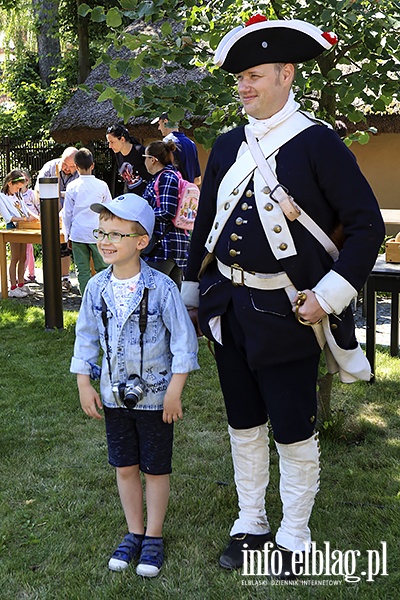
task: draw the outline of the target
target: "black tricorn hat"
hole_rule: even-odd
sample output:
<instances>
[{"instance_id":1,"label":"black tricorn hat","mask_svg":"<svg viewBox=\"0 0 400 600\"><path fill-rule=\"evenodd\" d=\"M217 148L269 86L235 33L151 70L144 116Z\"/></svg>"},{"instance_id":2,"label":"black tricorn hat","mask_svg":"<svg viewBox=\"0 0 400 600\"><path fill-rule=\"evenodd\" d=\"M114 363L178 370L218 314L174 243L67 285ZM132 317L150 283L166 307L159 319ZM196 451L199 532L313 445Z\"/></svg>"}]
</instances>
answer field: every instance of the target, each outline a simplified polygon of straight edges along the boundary
<instances>
[{"instance_id":1,"label":"black tricorn hat","mask_svg":"<svg viewBox=\"0 0 400 600\"><path fill-rule=\"evenodd\" d=\"M325 50L330 49L337 41L336 34L329 32L324 32L313 25L300 20L267 20L263 15L255 15L243 26L236 27L223 37L216 50L214 62L223 69L231 73L239 73L255 66L267 63L300 63L315 58Z\"/></svg>"}]
</instances>

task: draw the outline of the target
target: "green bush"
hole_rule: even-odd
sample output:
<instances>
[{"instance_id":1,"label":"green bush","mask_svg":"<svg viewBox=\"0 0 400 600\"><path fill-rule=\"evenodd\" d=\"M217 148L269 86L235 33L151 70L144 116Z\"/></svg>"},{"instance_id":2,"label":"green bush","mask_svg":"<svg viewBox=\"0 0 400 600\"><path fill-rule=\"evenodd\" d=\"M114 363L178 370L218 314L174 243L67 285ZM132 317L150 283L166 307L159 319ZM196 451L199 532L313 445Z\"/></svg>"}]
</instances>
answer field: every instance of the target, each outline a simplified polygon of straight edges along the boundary
<instances>
[{"instance_id":1,"label":"green bush","mask_svg":"<svg viewBox=\"0 0 400 600\"><path fill-rule=\"evenodd\" d=\"M51 121L54 116L71 96L76 89L77 51L69 51L62 60L50 85L46 86L42 82L39 75L37 54L25 50L20 57L15 60L7 62L3 70L1 92L10 99L0 107L0 136L8 135L14 137L30 139L40 137L47 138Z\"/></svg>"}]
</instances>

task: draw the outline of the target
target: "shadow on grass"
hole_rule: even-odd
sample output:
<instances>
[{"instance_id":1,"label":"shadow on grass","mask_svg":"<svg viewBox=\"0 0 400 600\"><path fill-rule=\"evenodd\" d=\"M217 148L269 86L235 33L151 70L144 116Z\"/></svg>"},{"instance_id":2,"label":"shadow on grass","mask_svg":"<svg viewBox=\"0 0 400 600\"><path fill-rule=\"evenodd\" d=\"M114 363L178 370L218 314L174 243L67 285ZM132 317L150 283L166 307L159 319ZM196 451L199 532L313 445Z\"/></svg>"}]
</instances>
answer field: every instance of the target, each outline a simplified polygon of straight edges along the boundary
<instances>
[{"instance_id":1,"label":"shadow on grass","mask_svg":"<svg viewBox=\"0 0 400 600\"><path fill-rule=\"evenodd\" d=\"M13 301L8 299L0 300L0 329L4 330L17 328L23 330L27 329L32 330L41 330L45 331L45 312L43 307L37 306L33 306ZM64 310L63 315L64 329L68 329L75 324L77 313L76 311L68 311Z\"/></svg>"},{"instance_id":2,"label":"shadow on grass","mask_svg":"<svg viewBox=\"0 0 400 600\"><path fill-rule=\"evenodd\" d=\"M393 430L399 433L400 427L400 417L397 412L398 406L398 392L400 380L400 369L394 368L400 359L396 357L391 357L388 348L384 346L378 346L376 350L376 377L374 383L358 382L343 385L335 374L332 383L330 413L328 417L319 423L318 429L322 438L331 440L336 444L356 445L361 444L367 439L390 436Z\"/></svg>"}]
</instances>

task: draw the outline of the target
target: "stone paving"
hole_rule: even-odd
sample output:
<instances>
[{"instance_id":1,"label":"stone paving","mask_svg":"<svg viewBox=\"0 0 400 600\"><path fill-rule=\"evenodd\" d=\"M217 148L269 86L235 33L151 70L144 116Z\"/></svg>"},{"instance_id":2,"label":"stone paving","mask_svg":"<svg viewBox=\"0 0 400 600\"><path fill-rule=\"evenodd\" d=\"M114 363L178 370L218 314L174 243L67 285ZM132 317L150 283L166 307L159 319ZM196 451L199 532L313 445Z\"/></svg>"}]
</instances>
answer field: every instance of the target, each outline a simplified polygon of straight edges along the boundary
<instances>
[{"instance_id":1,"label":"stone paving","mask_svg":"<svg viewBox=\"0 0 400 600\"><path fill-rule=\"evenodd\" d=\"M376 344L388 346L390 345L390 327L391 321L390 317L391 303L390 299L386 298L378 298L376 310L377 315L376 326ZM355 314L356 333L358 341L361 343L366 343L366 329L365 318L362 314L362 304L360 303L357 307Z\"/></svg>"},{"instance_id":2,"label":"stone paving","mask_svg":"<svg viewBox=\"0 0 400 600\"><path fill-rule=\"evenodd\" d=\"M29 289L33 292L33 294L21 299L9 299L24 304L44 307L44 290L42 269L36 267L35 271L35 275L38 283L28 285ZM70 279L72 286L68 292L64 291L62 293L63 310L79 310L81 298L75 273L71 272L70 275Z\"/></svg>"}]
</instances>

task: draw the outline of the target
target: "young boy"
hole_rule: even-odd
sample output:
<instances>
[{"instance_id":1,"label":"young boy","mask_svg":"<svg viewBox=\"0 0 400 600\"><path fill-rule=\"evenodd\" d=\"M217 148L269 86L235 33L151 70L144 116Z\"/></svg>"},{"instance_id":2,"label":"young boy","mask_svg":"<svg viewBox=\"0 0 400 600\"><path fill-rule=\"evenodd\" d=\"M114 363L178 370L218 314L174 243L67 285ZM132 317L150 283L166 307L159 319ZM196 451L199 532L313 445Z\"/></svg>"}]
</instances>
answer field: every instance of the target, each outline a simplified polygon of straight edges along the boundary
<instances>
[{"instance_id":1,"label":"young boy","mask_svg":"<svg viewBox=\"0 0 400 600\"><path fill-rule=\"evenodd\" d=\"M171 470L173 423L182 417L181 394L189 371L197 369L197 338L177 287L169 277L149 267L140 257L140 252L148 245L154 226L154 212L146 201L135 194L126 194L111 201L105 206L95 203L90 209L100 214L99 228L94 232L101 255L110 267L95 276L88 282L77 321L74 353L70 371L76 373L82 410L90 417L101 419L98 408L104 411L110 465L116 466L118 490L129 530L107 564L112 571L124 570L135 557L140 557L136 572L146 578L158 575L164 559L162 531L169 495L169 474ZM89 381L100 370L96 364L101 346L103 353L100 387L101 399ZM144 473L146 488L147 524L145 528L143 512L143 493L140 472Z\"/></svg>"},{"instance_id":2,"label":"young boy","mask_svg":"<svg viewBox=\"0 0 400 600\"><path fill-rule=\"evenodd\" d=\"M102 204L111 200L111 195L107 184L95 177L92 173L94 166L93 155L87 148L81 148L74 156L74 161L80 176L67 185L62 212L63 231L65 239L71 247L75 264L80 292L83 294L88 281L92 275L90 261L92 257L95 272L103 270L106 266L97 249L93 231L98 226L98 216L89 209L91 204L97 202Z\"/></svg>"}]
</instances>

